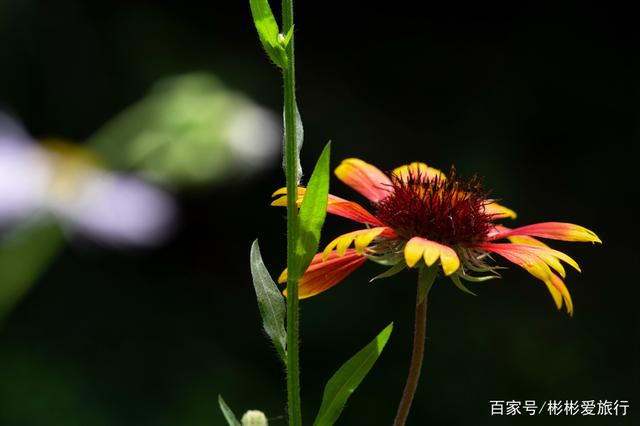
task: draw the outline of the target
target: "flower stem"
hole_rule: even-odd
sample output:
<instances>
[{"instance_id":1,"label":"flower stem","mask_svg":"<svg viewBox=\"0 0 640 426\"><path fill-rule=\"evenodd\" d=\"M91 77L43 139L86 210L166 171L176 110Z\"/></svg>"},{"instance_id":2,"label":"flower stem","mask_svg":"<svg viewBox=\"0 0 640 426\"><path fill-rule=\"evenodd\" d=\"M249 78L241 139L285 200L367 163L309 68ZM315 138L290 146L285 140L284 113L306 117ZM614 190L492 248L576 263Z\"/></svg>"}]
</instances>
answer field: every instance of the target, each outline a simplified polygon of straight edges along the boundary
<instances>
[{"instance_id":1,"label":"flower stem","mask_svg":"<svg viewBox=\"0 0 640 426\"><path fill-rule=\"evenodd\" d=\"M407 419L419 380L424 354L426 328L427 302L428 294L420 301L422 292L420 284L418 286L416 300L417 304L416 306L415 323L412 354L409 371L401 400L399 404L393 426L404 426ZM420 270L421 275L424 272Z\"/></svg>"},{"instance_id":2,"label":"flower stem","mask_svg":"<svg viewBox=\"0 0 640 426\"><path fill-rule=\"evenodd\" d=\"M285 151L285 172L288 197L287 206L287 263L289 271L293 270L292 266L296 260L295 252L298 230L298 212L295 193L297 195L298 145L295 118L296 105L295 92L294 37L292 37L286 49L287 57L287 68L283 71L284 85L284 129L286 150ZM298 276L289 273L287 285L287 384L289 426L301 426L302 422L301 413L299 368L299 319ZM293 25L293 0L282 0L283 31L285 35Z\"/></svg>"}]
</instances>

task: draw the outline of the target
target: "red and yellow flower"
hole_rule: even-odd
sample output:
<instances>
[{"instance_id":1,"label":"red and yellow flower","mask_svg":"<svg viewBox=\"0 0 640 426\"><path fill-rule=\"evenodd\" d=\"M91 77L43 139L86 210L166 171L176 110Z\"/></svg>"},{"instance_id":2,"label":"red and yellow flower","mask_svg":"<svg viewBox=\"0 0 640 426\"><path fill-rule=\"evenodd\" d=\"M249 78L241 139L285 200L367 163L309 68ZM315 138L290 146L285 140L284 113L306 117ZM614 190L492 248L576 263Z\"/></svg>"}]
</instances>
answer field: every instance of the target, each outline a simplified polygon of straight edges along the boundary
<instances>
[{"instance_id":1,"label":"red and yellow flower","mask_svg":"<svg viewBox=\"0 0 640 426\"><path fill-rule=\"evenodd\" d=\"M507 218L516 219L516 212L488 198L477 178L466 181L459 178L453 168L446 174L423 163L416 162L399 167L387 175L374 166L359 159L352 158L343 161L334 171L337 177L372 202L374 213L353 202L329 194L327 212L362 223L365 227L340 236L329 243L323 251L315 256L299 283L299 298L311 297L334 286L368 260L393 267L382 276L389 276L405 268L437 268L443 276L449 277L458 288L468 291L460 281L481 281L499 277L490 255L496 254L523 268L546 285L559 310L565 304L568 314L573 315L573 304L569 292L561 278L565 277L564 261L580 272L578 264L566 254L551 248L537 238L585 242L602 243L595 233L583 227L569 223L551 222L539 223L511 229L494 222ZM274 193L273 206L286 206L287 196L285 187ZM300 187L296 198L299 207L305 194L305 188ZM286 282L286 269L279 278L280 283Z\"/></svg>"}]
</instances>

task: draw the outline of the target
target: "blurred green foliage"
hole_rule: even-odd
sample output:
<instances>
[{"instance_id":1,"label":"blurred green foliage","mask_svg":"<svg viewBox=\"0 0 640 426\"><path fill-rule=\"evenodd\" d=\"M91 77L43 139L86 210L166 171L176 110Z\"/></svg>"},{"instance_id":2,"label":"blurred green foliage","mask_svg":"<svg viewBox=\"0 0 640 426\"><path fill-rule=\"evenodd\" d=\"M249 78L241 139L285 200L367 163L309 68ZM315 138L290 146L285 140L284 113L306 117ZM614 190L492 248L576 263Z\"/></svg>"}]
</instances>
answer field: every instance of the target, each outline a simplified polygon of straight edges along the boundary
<instances>
[{"instance_id":1,"label":"blurred green foliage","mask_svg":"<svg viewBox=\"0 0 640 426\"><path fill-rule=\"evenodd\" d=\"M58 251L63 245L64 241L62 233L58 226L48 220L43 220L32 223L22 224L7 235L0 238L0 328L16 304L20 302L35 282L45 271L47 267L55 258Z\"/></svg>"},{"instance_id":2,"label":"blurred green foliage","mask_svg":"<svg viewBox=\"0 0 640 426\"><path fill-rule=\"evenodd\" d=\"M156 83L145 97L121 113L88 139L88 143L115 169L132 169L149 179L165 185L179 187L216 181L231 176L246 175L263 166L260 162L268 161L279 149L277 125L271 122L271 115L258 107L244 95L227 89L216 77L207 73L195 73L165 79ZM246 135L234 133L250 132Z\"/></svg>"}]
</instances>

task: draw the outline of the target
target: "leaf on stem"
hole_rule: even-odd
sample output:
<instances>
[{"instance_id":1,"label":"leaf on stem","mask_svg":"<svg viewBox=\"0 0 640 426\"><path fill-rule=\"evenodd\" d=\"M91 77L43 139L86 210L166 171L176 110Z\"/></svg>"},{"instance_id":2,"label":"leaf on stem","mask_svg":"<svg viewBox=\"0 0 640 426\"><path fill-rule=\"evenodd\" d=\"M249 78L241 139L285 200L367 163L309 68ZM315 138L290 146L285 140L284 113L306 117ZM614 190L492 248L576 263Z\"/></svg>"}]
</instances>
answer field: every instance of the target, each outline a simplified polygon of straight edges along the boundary
<instances>
[{"instance_id":1,"label":"leaf on stem","mask_svg":"<svg viewBox=\"0 0 640 426\"><path fill-rule=\"evenodd\" d=\"M330 166L330 149L331 141L325 147L318 160L308 183L300 209L299 218L299 228L295 251L296 255L295 267L291 268L296 279L302 275L309 265L318 248L321 230L325 220L328 201Z\"/></svg>"},{"instance_id":2,"label":"leaf on stem","mask_svg":"<svg viewBox=\"0 0 640 426\"><path fill-rule=\"evenodd\" d=\"M275 283L272 279L262 259L258 242L256 239L251 246L250 259L251 272L259 308L263 321L263 326L265 331L272 341L278 353L286 365L286 348L287 334L285 328L285 324L286 308L283 296Z\"/></svg>"},{"instance_id":3,"label":"leaf on stem","mask_svg":"<svg viewBox=\"0 0 640 426\"><path fill-rule=\"evenodd\" d=\"M218 400L220 408L229 426L242 426L240 422L225 402L221 395L218 395Z\"/></svg>"},{"instance_id":4,"label":"leaf on stem","mask_svg":"<svg viewBox=\"0 0 640 426\"><path fill-rule=\"evenodd\" d=\"M270 59L281 69L287 69L287 57L285 48L289 41L281 41L279 36L280 32L276 21L269 5L268 0L250 0L250 6L255 26L262 45ZM291 29L284 39L290 38Z\"/></svg>"},{"instance_id":5,"label":"leaf on stem","mask_svg":"<svg viewBox=\"0 0 640 426\"><path fill-rule=\"evenodd\" d=\"M327 383L324 391L323 398L319 412L314 422L314 426L330 426L335 423L343 410L347 400L350 396L363 380L378 358L387 342L391 334L393 327L393 323L391 323L371 342L343 365L333 376Z\"/></svg>"},{"instance_id":6,"label":"leaf on stem","mask_svg":"<svg viewBox=\"0 0 640 426\"><path fill-rule=\"evenodd\" d=\"M286 35L280 35L281 39L279 40L281 41L280 44L285 48L287 47L293 35L294 26L292 25L289 29Z\"/></svg>"}]
</instances>

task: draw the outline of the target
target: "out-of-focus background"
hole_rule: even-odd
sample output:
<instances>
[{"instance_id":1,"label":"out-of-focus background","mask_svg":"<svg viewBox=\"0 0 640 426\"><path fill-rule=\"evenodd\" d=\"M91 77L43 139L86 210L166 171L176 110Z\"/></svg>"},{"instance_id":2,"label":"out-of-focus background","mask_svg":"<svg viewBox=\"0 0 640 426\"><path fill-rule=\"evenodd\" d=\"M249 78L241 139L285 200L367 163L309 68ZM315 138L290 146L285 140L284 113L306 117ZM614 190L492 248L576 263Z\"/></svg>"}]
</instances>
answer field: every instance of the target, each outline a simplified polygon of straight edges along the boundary
<instances>
[{"instance_id":1,"label":"out-of-focus background","mask_svg":"<svg viewBox=\"0 0 640 426\"><path fill-rule=\"evenodd\" d=\"M246 2L113 1L109 2L4 0L0 4L0 103L35 138L61 138L81 145L115 171L158 193L171 212L160 218L174 231L148 244L121 244L94 232L101 225L45 202L48 213L22 216L0 226L0 307L4 313L0 327L0 424L4 426L173 425L224 425L216 400L219 392L238 414L251 407L264 410L274 425L285 425L285 389L282 366L262 333L248 268L249 243L258 237L267 267L277 276L285 262L285 211L269 207L271 191L283 185L278 149L282 82L260 49ZM296 37L299 105L306 128L302 162L308 173L326 141L332 139L332 165L354 155L386 169L419 160L446 170L453 163L463 176L479 173L494 196L519 213L518 225L550 220L578 223L596 231L605 245L554 243L581 263L582 275L569 270L567 280L576 307L574 319L556 310L543 284L516 267L503 271L503 279L471 286L479 297L468 296L444 281L431 290L426 365L409 424L459 425L540 424L631 424L638 408L638 347L636 215L632 207L637 190L631 152L638 138L638 60L634 26L626 12L587 7L560 9L537 6L397 5L374 6L331 0L313 4L297 2ZM320 404L323 385L338 367L392 320L397 326L377 365L350 400L338 425L382 425L391 423L405 378L412 330L415 277L408 272L373 284L367 283L381 268L368 264L335 289L302 303L302 372L304 415L310 421ZM490 400L593 400L629 400L628 417L490 417ZM322 234L325 242L352 228L345 219L330 217ZM22 194L26 180L0 171L0 187ZM365 203L363 199L334 178L331 193ZM163 212L157 208L136 213L151 220ZM26 135L19 142L39 149Z\"/></svg>"}]
</instances>

